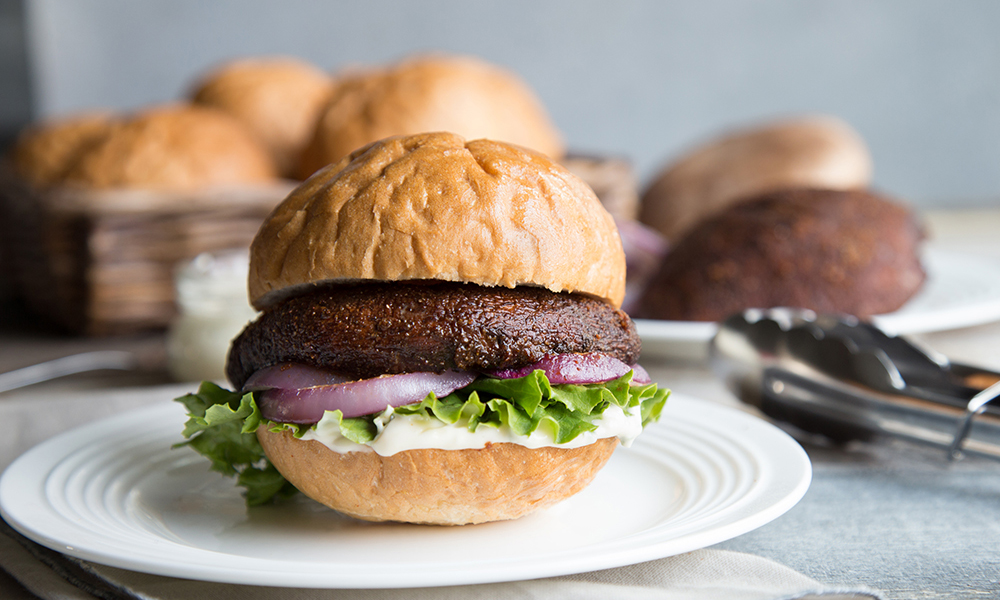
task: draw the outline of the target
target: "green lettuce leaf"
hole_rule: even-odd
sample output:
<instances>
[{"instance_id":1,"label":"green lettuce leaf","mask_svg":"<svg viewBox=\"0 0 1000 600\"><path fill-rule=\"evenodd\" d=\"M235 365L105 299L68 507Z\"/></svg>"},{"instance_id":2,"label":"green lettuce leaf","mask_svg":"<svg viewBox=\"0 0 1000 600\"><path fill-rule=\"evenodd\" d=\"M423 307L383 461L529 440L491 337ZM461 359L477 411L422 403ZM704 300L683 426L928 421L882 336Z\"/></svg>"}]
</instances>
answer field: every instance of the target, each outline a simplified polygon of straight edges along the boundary
<instances>
[{"instance_id":1,"label":"green lettuce leaf","mask_svg":"<svg viewBox=\"0 0 1000 600\"><path fill-rule=\"evenodd\" d=\"M210 460L212 469L228 476L235 476L238 484L246 489L247 504L253 506L294 495L297 491L267 460L254 432L262 422L260 414L251 394L243 394L222 388L210 382L203 382L196 393L177 398L187 408L189 418L185 425L183 434L188 440L177 445L190 447Z\"/></svg>"},{"instance_id":2,"label":"green lettuce leaf","mask_svg":"<svg viewBox=\"0 0 1000 600\"><path fill-rule=\"evenodd\" d=\"M627 409L639 408L643 426L658 419L670 393L654 384L631 385L632 372L609 382L585 385L552 385L541 369L519 379L480 378L441 399L430 393L423 401L393 409L396 414L425 416L452 425L460 423L474 433L479 427L509 427L517 434L527 436L542 427L548 429L557 443L567 443L583 433L597 429L595 422L611 404ZM295 490L267 460L254 432L262 425L273 431L289 430L298 438L313 426L277 423L262 418L251 393L241 394L204 381L197 392L176 399L186 406L189 414L184 430L187 445L209 458L214 470L237 478L237 483L246 489L247 504L251 506L294 495ZM318 426L337 428L345 438L360 444L372 441L377 434L376 415L345 419L339 410L327 412Z\"/></svg>"}]
</instances>

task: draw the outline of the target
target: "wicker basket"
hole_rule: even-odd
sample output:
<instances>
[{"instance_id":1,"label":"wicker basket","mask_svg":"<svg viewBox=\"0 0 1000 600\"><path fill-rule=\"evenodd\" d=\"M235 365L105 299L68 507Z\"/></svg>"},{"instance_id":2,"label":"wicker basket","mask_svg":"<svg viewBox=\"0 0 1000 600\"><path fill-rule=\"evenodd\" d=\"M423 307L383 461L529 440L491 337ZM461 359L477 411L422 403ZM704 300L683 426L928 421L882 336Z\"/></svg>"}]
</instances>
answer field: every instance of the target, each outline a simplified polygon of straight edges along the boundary
<instances>
[{"instance_id":1,"label":"wicker basket","mask_svg":"<svg viewBox=\"0 0 1000 600\"><path fill-rule=\"evenodd\" d=\"M5 268L10 285L32 311L61 328L90 335L118 334L166 327L175 315L173 275L178 264L191 260L200 253L248 247L261 222L295 184L285 182L249 188L208 190L195 193L164 193L134 190L94 191L63 189L35 191L7 173L3 178L0 220Z\"/></svg>"}]
</instances>

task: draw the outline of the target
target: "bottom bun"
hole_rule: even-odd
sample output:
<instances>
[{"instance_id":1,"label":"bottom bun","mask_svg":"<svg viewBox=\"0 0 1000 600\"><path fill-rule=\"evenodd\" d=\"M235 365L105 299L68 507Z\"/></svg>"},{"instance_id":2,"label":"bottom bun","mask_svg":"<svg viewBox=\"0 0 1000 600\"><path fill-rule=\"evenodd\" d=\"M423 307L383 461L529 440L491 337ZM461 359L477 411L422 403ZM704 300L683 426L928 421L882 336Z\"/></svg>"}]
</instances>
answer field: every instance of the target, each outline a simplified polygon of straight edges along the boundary
<instances>
[{"instance_id":1,"label":"bottom bun","mask_svg":"<svg viewBox=\"0 0 1000 600\"><path fill-rule=\"evenodd\" d=\"M493 444L481 449L446 450L434 449L416 449L385 456L372 452L337 453L318 441L296 439L289 431L271 432L261 427L257 435L269 459L283 476L307 496L337 511L359 519L449 525L469 524L517 518L535 510L552 505L582 490L608 461L618 443L617 438L606 438L584 447L568 449L549 447L534 449L510 443Z\"/></svg>"}]
</instances>

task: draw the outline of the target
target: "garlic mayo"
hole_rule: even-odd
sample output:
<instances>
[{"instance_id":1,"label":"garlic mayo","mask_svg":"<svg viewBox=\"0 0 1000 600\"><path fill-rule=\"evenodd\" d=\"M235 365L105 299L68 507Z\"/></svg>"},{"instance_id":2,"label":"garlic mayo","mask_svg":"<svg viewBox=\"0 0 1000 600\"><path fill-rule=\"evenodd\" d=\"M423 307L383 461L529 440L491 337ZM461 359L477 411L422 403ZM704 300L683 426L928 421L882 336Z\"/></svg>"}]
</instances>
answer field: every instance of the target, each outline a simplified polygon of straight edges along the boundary
<instances>
[{"instance_id":1,"label":"garlic mayo","mask_svg":"<svg viewBox=\"0 0 1000 600\"><path fill-rule=\"evenodd\" d=\"M507 426L495 427L482 425L473 434L462 420L455 424L446 424L437 419L421 415L395 415L390 407L375 419L378 432L373 440L363 445L342 437L337 420L325 418L304 433L301 439L318 441L335 452L372 451L384 456L411 449L440 449L451 450L484 448L488 444L513 443L532 448L547 447L575 448L589 445L603 438L618 437L623 446L628 446L642 431L641 410L637 407L627 411L612 403L594 423L597 427L596 431L584 432L569 442L560 445L555 442L552 429L544 423L528 436L518 435Z\"/></svg>"}]
</instances>

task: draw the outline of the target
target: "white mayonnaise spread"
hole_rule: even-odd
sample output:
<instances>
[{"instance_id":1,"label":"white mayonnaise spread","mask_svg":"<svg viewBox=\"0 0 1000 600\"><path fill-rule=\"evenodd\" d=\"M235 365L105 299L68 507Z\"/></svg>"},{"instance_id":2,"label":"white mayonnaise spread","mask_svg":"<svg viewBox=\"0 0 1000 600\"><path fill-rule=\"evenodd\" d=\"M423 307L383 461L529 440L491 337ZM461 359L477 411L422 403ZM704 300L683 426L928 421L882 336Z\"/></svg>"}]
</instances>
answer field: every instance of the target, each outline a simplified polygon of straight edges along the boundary
<instances>
[{"instance_id":1,"label":"white mayonnaise spread","mask_svg":"<svg viewBox=\"0 0 1000 600\"><path fill-rule=\"evenodd\" d=\"M567 443L559 444L555 442L552 429L543 422L533 433L527 436L519 435L506 426L496 427L481 425L472 433L462 420L452 425L424 415L395 415L390 407L375 419L378 432L373 440L364 444L359 444L345 438L341 435L339 426L335 419L324 418L312 428L305 432L301 439L319 441L335 452L373 451L385 457L404 450L430 448L451 450L484 448L487 444L507 442L534 448L549 446L571 448L586 446L604 438L616 437L627 447L642 432L641 412L638 406L627 411L613 404L605 410L600 418L594 421L597 430L583 433Z\"/></svg>"}]
</instances>

